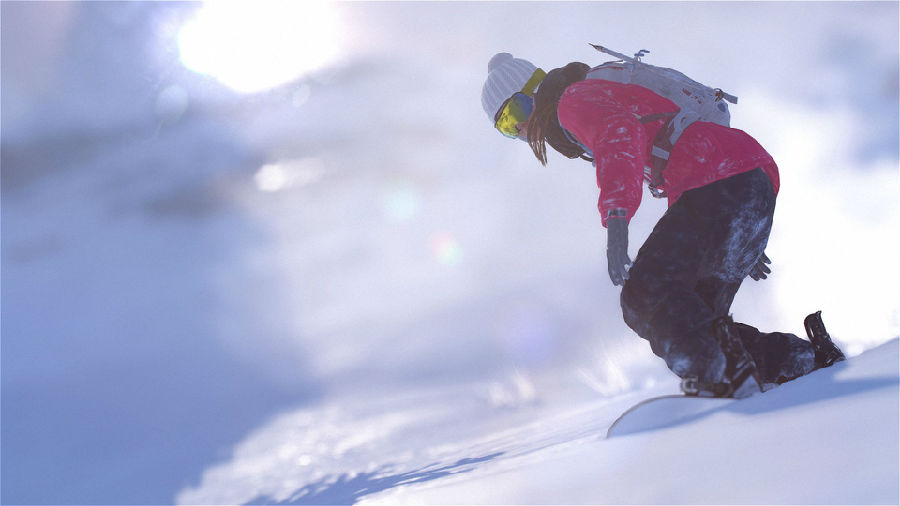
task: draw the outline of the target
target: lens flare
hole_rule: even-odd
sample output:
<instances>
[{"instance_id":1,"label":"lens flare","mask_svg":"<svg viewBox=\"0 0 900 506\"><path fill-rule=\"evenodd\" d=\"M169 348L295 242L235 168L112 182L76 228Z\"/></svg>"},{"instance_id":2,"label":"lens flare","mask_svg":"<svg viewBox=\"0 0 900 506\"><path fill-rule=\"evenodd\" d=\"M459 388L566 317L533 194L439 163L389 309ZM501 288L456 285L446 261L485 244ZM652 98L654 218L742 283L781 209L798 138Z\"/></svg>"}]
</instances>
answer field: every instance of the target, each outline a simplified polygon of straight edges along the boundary
<instances>
[{"instance_id":1,"label":"lens flare","mask_svg":"<svg viewBox=\"0 0 900 506\"><path fill-rule=\"evenodd\" d=\"M457 239L449 233L444 232L434 235L430 242L430 248L435 259L440 263L446 266L454 266L460 264L463 258L463 253L462 248Z\"/></svg>"},{"instance_id":2,"label":"lens flare","mask_svg":"<svg viewBox=\"0 0 900 506\"><path fill-rule=\"evenodd\" d=\"M419 213L421 206L421 200L420 193L416 187L411 183L407 182L399 182L391 185L382 191L381 202L384 215L393 223L406 224L412 221Z\"/></svg>"},{"instance_id":3,"label":"lens flare","mask_svg":"<svg viewBox=\"0 0 900 506\"><path fill-rule=\"evenodd\" d=\"M293 160L284 160L263 165L254 175L254 181L258 189L265 192L275 192L308 185L318 182L325 175L325 164L320 158L304 158Z\"/></svg>"}]
</instances>

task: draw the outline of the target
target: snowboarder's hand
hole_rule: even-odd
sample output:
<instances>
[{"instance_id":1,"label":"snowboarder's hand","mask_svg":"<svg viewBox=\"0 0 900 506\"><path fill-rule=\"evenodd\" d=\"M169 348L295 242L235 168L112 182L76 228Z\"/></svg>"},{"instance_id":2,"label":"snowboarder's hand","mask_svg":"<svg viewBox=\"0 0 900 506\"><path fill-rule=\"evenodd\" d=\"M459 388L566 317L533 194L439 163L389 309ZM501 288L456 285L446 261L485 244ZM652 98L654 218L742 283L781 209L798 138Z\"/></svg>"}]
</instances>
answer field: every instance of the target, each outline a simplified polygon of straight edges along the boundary
<instances>
[{"instance_id":1,"label":"snowboarder's hand","mask_svg":"<svg viewBox=\"0 0 900 506\"><path fill-rule=\"evenodd\" d=\"M610 217L607 222L608 236L607 246L608 268L610 278L615 286L620 286L624 285L624 281L630 277L628 271L632 264L627 252L628 248L628 220L624 217Z\"/></svg>"},{"instance_id":2,"label":"snowboarder's hand","mask_svg":"<svg viewBox=\"0 0 900 506\"><path fill-rule=\"evenodd\" d=\"M762 280L767 278L767 275L771 273L771 269L766 265L771 263L771 261L764 252L751 269L749 273L749 277L756 281Z\"/></svg>"}]
</instances>

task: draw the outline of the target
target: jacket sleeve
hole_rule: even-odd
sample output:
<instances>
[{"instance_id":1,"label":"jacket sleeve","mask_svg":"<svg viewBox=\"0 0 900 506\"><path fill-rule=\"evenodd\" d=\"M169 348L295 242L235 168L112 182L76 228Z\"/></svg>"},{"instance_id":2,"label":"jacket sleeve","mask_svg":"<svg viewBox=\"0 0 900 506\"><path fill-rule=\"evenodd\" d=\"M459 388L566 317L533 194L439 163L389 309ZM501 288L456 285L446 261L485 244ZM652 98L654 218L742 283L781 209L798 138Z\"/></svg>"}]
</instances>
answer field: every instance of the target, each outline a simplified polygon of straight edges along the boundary
<instances>
[{"instance_id":1,"label":"jacket sleeve","mask_svg":"<svg viewBox=\"0 0 900 506\"><path fill-rule=\"evenodd\" d=\"M612 209L626 209L626 218L630 221L641 202L647 144L646 132L635 115L616 98L617 87L603 85L596 80L587 80L570 86L562 95L558 109L559 123L579 139L593 153L600 192L598 206L604 227Z\"/></svg>"}]
</instances>

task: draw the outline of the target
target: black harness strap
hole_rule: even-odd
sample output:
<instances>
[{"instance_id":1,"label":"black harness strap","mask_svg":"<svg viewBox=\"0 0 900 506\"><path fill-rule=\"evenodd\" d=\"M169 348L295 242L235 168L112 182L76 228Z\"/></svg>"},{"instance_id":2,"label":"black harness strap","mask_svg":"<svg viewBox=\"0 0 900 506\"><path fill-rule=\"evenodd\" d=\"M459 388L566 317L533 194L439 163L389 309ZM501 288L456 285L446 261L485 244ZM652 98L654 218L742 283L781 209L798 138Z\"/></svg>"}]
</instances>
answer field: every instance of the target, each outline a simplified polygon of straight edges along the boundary
<instances>
[{"instance_id":1,"label":"black harness strap","mask_svg":"<svg viewBox=\"0 0 900 506\"><path fill-rule=\"evenodd\" d=\"M663 198L667 196L664 187L665 184L663 174L673 147L671 140L673 129L672 121L679 111L674 112L650 114L642 117L638 120L643 124L663 119L667 120L664 124L658 131L652 143L651 156L651 171L649 188L652 196L656 198Z\"/></svg>"}]
</instances>

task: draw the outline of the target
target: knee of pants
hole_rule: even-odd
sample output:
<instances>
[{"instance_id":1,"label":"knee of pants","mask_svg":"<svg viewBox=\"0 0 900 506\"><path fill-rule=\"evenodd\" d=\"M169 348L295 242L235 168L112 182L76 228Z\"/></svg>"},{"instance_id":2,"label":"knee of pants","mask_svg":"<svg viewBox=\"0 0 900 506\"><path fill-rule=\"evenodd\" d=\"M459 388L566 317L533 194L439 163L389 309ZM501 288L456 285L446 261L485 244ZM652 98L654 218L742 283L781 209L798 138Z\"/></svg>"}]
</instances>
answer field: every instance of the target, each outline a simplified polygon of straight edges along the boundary
<instances>
[{"instance_id":1,"label":"knee of pants","mask_svg":"<svg viewBox=\"0 0 900 506\"><path fill-rule=\"evenodd\" d=\"M726 361L725 357L718 345L710 339L690 339L673 342L667 349L664 358L669 369L680 377L696 376L702 381L708 383L716 383L724 380Z\"/></svg>"}]
</instances>

